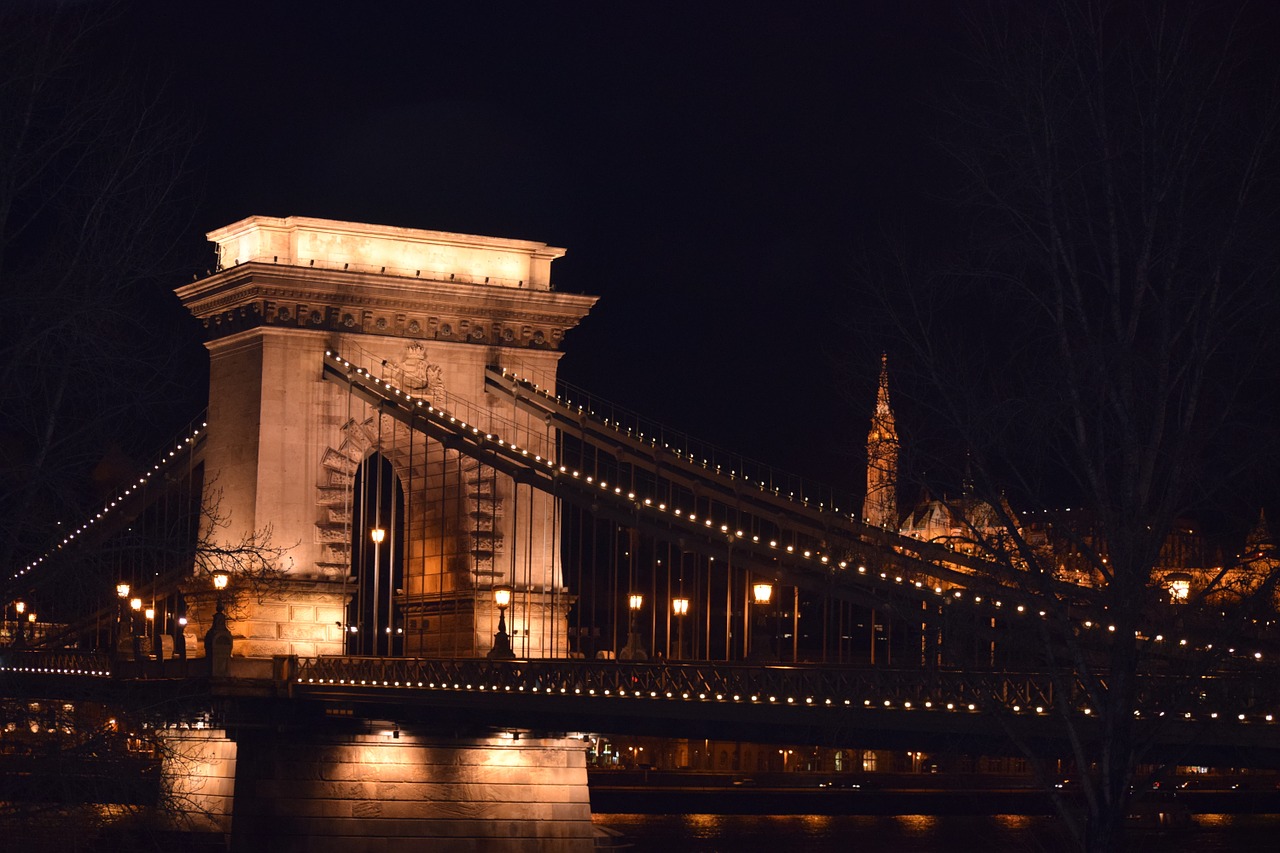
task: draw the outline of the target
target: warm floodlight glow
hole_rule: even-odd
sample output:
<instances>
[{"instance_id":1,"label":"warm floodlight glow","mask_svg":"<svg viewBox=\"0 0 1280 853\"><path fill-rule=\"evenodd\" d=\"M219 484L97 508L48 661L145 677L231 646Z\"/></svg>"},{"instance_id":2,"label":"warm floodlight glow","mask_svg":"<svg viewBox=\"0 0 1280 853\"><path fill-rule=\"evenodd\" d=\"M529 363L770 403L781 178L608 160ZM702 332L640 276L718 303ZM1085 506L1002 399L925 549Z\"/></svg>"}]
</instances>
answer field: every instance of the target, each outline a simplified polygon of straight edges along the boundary
<instances>
[{"instance_id":1,"label":"warm floodlight glow","mask_svg":"<svg viewBox=\"0 0 1280 853\"><path fill-rule=\"evenodd\" d=\"M116 589L118 597L122 599L128 598L130 590L130 584L122 582L117 585Z\"/></svg>"},{"instance_id":2,"label":"warm floodlight glow","mask_svg":"<svg viewBox=\"0 0 1280 853\"><path fill-rule=\"evenodd\" d=\"M504 608L510 605L512 593L512 588L507 585L500 585L493 588L494 603L500 608Z\"/></svg>"},{"instance_id":3,"label":"warm floodlight glow","mask_svg":"<svg viewBox=\"0 0 1280 853\"><path fill-rule=\"evenodd\" d=\"M767 604L771 601L773 589L772 584L765 582L758 582L753 585L753 590L754 600L756 604L761 605Z\"/></svg>"},{"instance_id":4,"label":"warm floodlight glow","mask_svg":"<svg viewBox=\"0 0 1280 853\"><path fill-rule=\"evenodd\" d=\"M682 597L673 599L672 604L674 616L683 616L687 614L690 604L690 600Z\"/></svg>"},{"instance_id":5,"label":"warm floodlight glow","mask_svg":"<svg viewBox=\"0 0 1280 853\"><path fill-rule=\"evenodd\" d=\"M633 612L642 609L644 596L639 593L633 593L629 595L629 607Z\"/></svg>"},{"instance_id":6,"label":"warm floodlight glow","mask_svg":"<svg viewBox=\"0 0 1280 853\"><path fill-rule=\"evenodd\" d=\"M384 541L386 534L386 530L379 527L371 528L370 534L372 541L376 544L380 544Z\"/></svg>"}]
</instances>

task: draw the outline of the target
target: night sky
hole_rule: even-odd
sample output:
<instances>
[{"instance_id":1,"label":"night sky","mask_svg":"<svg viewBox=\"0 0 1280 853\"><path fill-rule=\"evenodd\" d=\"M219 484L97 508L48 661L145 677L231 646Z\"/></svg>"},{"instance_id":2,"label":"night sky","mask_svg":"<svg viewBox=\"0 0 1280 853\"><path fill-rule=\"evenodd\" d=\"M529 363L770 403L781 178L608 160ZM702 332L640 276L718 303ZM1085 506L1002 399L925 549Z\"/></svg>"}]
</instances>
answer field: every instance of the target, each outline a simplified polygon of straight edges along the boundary
<instances>
[{"instance_id":1,"label":"night sky","mask_svg":"<svg viewBox=\"0 0 1280 853\"><path fill-rule=\"evenodd\" d=\"M665 424L798 473L856 491L882 343L872 340L854 272L858 255L930 211L945 160L930 141L926 105L948 61L953 25L944 3L716 4L426 4L411 13L398 4L230 2L176 18L172 4L136 4L124 23L154 76L168 75L166 98L196 115L202 128L194 160L199 186L192 237L251 214L300 215L545 241L569 250L552 268L556 289L601 296L596 310L568 337L561 378Z\"/></svg>"},{"instance_id":2,"label":"night sky","mask_svg":"<svg viewBox=\"0 0 1280 853\"><path fill-rule=\"evenodd\" d=\"M170 292L213 264L203 233L250 215L307 216L543 241L568 250L552 267L556 289L602 297L590 317L567 337L560 377L613 403L768 464L857 493L881 352L888 350L907 460L913 438L929 430L924 401L911 399L909 355L886 330L864 271L904 263L943 264L967 237L959 181L940 107L964 84L967 5L940 0L779 3L394 4L221 2L198 7L144 0L111 4L80 0L76 8L115 8L80 73L131 80L159 114L195 128L174 218L181 228L170 276L155 287L158 323L183 342L170 367L186 390L173 408L193 415L204 402L205 355L196 329ZM957 335L973 333L975 360L999 349L962 307L947 318ZM1250 24L1280 35L1280 5L1253 3Z\"/></svg>"}]
</instances>

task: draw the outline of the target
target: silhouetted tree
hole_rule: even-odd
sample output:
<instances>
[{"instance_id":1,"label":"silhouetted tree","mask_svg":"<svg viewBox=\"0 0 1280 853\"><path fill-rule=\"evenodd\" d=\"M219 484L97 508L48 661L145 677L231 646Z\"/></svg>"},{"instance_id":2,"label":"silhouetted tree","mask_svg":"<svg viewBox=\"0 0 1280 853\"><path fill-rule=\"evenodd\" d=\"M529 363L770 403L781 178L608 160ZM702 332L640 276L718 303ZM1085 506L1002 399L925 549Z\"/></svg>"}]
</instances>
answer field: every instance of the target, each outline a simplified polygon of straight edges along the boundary
<instances>
[{"instance_id":1,"label":"silhouetted tree","mask_svg":"<svg viewBox=\"0 0 1280 853\"><path fill-rule=\"evenodd\" d=\"M174 367L184 343L179 309L169 290L173 280L158 277L173 260L175 241L187 231L182 179L194 136L193 125L181 112L162 107L162 91L131 52L111 4L17 2L0 4L0 286L8 317L0 345L0 564L5 570L53 542L57 522L78 517L95 496L95 475L109 488L130 473L131 461L166 437L137 425L154 423L158 431L176 430L197 412L174 411L173 398L190 408L182 387L200 379Z\"/></svg>"},{"instance_id":2,"label":"silhouetted tree","mask_svg":"<svg viewBox=\"0 0 1280 853\"><path fill-rule=\"evenodd\" d=\"M1043 658L1080 684L1093 714L1084 729L1078 707L1062 707L1087 805L1085 819L1062 808L1080 846L1091 851L1120 849L1135 768L1149 748L1133 722L1144 675L1156 669L1189 675L1223 664L1222 649L1171 659L1148 631L1169 597L1156 566L1178 519L1212 509L1240 511L1260 469L1274 470L1277 448L1265 405L1272 405L1277 313L1276 79L1266 47L1251 39L1255 9L1220 3L1113 4L1102 0L1060 0L1046 4L996 4L972 22L956 98L946 105L945 149L963 174L964 252L938 261L935 272L897 276L886 306L905 396L941 439L938 445L917 444L914 464L936 476L949 470L991 509L995 527L965 533L998 556L995 573L1048 597ZM1273 605L1274 563L1232 564L1187 607L1215 617L1203 630L1236 635L1248 628L1256 605ZM1098 586L1090 595L1073 596L1052 583L1061 571L1064 547ZM1039 525L1055 529L1056 550L1034 537L1009 507L1042 510L1074 505L1076 514L1040 512ZM1104 613L1109 630L1100 641L1081 624L1087 613ZM1248 568L1256 575L1242 597L1221 588ZM951 460L929 456L943 447Z\"/></svg>"}]
</instances>

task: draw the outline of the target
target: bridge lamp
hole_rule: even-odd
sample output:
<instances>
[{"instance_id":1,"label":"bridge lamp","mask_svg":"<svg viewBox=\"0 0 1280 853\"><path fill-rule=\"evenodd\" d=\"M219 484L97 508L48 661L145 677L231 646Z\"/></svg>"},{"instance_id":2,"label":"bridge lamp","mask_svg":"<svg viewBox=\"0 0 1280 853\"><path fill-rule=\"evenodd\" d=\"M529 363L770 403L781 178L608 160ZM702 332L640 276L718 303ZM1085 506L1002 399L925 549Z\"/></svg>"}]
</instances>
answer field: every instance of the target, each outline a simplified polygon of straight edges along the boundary
<instances>
[{"instance_id":1,"label":"bridge lamp","mask_svg":"<svg viewBox=\"0 0 1280 853\"><path fill-rule=\"evenodd\" d=\"M771 583L764 581L757 581L752 586L754 602L757 606L757 613L752 646L752 656L758 660L770 660L772 656L772 644L768 635L767 607L772 600L773 588Z\"/></svg>"},{"instance_id":2,"label":"bridge lamp","mask_svg":"<svg viewBox=\"0 0 1280 853\"><path fill-rule=\"evenodd\" d=\"M628 606L630 614L627 643L618 654L619 659L636 660L647 660L647 653L644 648L638 632L638 615L644 604L644 597L642 593L633 592L628 595Z\"/></svg>"},{"instance_id":3,"label":"bridge lamp","mask_svg":"<svg viewBox=\"0 0 1280 853\"><path fill-rule=\"evenodd\" d=\"M227 588L229 581L229 575L225 572L213 572L212 579L216 594L216 606L215 613L220 615L223 611L223 592Z\"/></svg>"},{"instance_id":4,"label":"bridge lamp","mask_svg":"<svg viewBox=\"0 0 1280 853\"><path fill-rule=\"evenodd\" d=\"M130 600L130 606L131 610L136 612L141 611L142 607L142 599L139 597L135 597Z\"/></svg>"},{"instance_id":5,"label":"bridge lamp","mask_svg":"<svg viewBox=\"0 0 1280 853\"><path fill-rule=\"evenodd\" d=\"M386 529L376 526L369 530L371 540L374 544L373 565L373 588L372 627L373 635L369 638L372 645L371 654L378 655L380 643L376 633L377 628L380 623L380 609L381 597L379 589L381 569L380 548L386 537ZM391 646L390 631L387 630L387 654L391 654ZM390 611L390 596L388 592L388 603Z\"/></svg>"},{"instance_id":6,"label":"bridge lamp","mask_svg":"<svg viewBox=\"0 0 1280 853\"><path fill-rule=\"evenodd\" d=\"M507 631L505 619L505 612L511 601L512 587L506 583L493 587L494 602L499 611L499 620L493 646L488 654L489 659L502 660L509 660L515 657Z\"/></svg>"},{"instance_id":7,"label":"bridge lamp","mask_svg":"<svg viewBox=\"0 0 1280 853\"><path fill-rule=\"evenodd\" d=\"M128 583L122 582L116 585L116 591L119 598L123 600L128 598L130 590L130 586Z\"/></svg>"},{"instance_id":8,"label":"bridge lamp","mask_svg":"<svg viewBox=\"0 0 1280 853\"><path fill-rule=\"evenodd\" d=\"M690 599L683 597L678 597L672 600L672 607L673 613L677 618L677 634L676 653L675 657L679 658L683 656L683 626L684 618L688 612L690 604ZM669 652L667 657L672 657Z\"/></svg>"}]
</instances>

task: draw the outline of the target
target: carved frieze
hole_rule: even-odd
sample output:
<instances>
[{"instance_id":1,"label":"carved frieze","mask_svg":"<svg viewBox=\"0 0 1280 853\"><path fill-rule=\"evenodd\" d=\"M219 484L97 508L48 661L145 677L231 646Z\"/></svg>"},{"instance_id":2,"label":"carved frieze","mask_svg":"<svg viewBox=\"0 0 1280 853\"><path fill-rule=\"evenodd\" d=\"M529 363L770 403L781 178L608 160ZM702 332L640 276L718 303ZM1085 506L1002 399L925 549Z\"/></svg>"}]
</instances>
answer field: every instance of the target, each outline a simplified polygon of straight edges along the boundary
<instances>
[{"instance_id":1,"label":"carved frieze","mask_svg":"<svg viewBox=\"0 0 1280 853\"><path fill-rule=\"evenodd\" d=\"M344 304L330 304L262 298L246 305L241 304L205 317L203 323L207 338L214 339L258 327L294 328L434 340L540 349L557 349L566 329L554 324L563 320L557 317L482 318L458 313L421 314ZM528 323L532 319L545 321L546 325Z\"/></svg>"}]
</instances>

